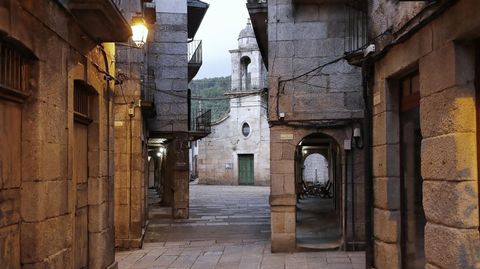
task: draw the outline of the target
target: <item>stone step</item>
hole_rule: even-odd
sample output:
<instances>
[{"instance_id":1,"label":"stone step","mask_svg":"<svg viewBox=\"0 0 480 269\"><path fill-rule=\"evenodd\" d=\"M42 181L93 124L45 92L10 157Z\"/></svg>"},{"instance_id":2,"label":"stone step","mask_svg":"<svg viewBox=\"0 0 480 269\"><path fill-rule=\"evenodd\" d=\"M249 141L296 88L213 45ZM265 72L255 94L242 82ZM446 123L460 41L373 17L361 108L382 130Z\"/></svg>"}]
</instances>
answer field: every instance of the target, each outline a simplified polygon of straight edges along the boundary
<instances>
[{"instance_id":1,"label":"stone step","mask_svg":"<svg viewBox=\"0 0 480 269\"><path fill-rule=\"evenodd\" d=\"M156 219L171 219L172 217L172 208L170 207L154 207L149 209L148 216L150 221L154 221Z\"/></svg>"}]
</instances>

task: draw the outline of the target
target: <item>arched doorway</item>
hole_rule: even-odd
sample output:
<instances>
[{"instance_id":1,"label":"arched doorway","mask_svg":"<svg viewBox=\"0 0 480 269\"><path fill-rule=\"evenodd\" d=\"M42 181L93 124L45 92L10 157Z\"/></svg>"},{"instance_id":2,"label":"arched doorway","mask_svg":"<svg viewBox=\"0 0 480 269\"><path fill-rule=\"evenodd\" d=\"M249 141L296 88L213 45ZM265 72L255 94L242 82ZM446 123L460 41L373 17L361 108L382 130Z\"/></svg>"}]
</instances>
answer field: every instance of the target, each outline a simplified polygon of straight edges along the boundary
<instances>
[{"instance_id":1,"label":"arched doorway","mask_svg":"<svg viewBox=\"0 0 480 269\"><path fill-rule=\"evenodd\" d=\"M313 134L304 138L297 146L295 154L295 176L297 197L296 234L297 246L302 248L325 249L336 249L342 246L342 222L343 218L341 207L342 185L340 148L337 142L330 136L323 134Z\"/></svg>"}]
</instances>

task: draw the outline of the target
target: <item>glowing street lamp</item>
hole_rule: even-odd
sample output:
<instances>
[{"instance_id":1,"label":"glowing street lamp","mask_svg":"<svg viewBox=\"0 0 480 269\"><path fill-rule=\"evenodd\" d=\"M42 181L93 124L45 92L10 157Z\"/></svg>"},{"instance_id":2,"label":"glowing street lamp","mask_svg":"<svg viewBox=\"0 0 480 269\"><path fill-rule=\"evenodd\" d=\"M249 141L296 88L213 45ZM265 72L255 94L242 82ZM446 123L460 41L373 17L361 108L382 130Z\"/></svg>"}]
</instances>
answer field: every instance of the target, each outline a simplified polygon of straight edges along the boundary
<instances>
[{"instance_id":1,"label":"glowing street lamp","mask_svg":"<svg viewBox=\"0 0 480 269\"><path fill-rule=\"evenodd\" d=\"M147 40L148 33L148 29L146 26L145 22L142 17L136 16L132 18L132 27L131 25L132 32L132 40L138 48L139 48L143 47Z\"/></svg>"}]
</instances>

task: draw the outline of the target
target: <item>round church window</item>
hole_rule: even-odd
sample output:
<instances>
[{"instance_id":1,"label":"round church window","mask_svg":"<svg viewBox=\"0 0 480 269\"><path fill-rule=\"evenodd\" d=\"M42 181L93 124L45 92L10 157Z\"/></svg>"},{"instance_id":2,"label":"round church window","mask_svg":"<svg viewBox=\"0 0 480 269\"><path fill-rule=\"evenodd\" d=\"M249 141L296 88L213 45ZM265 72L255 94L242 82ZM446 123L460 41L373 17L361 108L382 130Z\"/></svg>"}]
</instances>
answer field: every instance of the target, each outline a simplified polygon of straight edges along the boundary
<instances>
[{"instance_id":1,"label":"round church window","mask_svg":"<svg viewBox=\"0 0 480 269\"><path fill-rule=\"evenodd\" d=\"M242 133L246 138L250 133L250 128L249 124L245 122L242 126Z\"/></svg>"}]
</instances>

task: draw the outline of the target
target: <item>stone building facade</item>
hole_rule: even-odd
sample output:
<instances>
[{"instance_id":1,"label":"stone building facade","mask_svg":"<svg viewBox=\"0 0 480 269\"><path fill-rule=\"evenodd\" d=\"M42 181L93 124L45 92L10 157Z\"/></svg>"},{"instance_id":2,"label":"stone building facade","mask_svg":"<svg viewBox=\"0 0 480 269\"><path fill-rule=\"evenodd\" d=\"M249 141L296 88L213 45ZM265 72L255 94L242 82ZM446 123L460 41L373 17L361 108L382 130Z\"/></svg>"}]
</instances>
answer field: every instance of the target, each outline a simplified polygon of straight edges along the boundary
<instances>
[{"instance_id":1,"label":"stone building facade","mask_svg":"<svg viewBox=\"0 0 480 269\"><path fill-rule=\"evenodd\" d=\"M113 129L113 106L115 47L112 42L126 41L130 34L130 27L113 2L107 1L100 6L93 2L77 1L23 1L9 0L0 2L0 110L2 115L0 119L0 205L0 268L115 268L114 250Z\"/></svg>"},{"instance_id":2,"label":"stone building facade","mask_svg":"<svg viewBox=\"0 0 480 269\"><path fill-rule=\"evenodd\" d=\"M369 263L377 269L386 268L480 268L478 155L480 72L479 44L480 32L479 2L471 0L454 1L438 1L433 4L386 1L374 1L368 10L371 20L369 30L377 51L365 59L369 87L372 92L370 101L373 127L373 164L372 168L373 212L373 254Z\"/></svg>"},{"instance_id":3,"label":"stone building facade","mask_svg":"<svg viewBox=\"0 0 480 269\"><path fill-rule=\"evenodd\" d=\"M203 131L192 127L199 126L190 119L190 106L188 84L198 71L201 65L201 43L193 40L204 16L208 8L208 4L198 0L156 0L156 21L152 26L147 52L147 79L152 91L152 95L156 113L155 117L148 119L148 148L152 162L156 162L157 172L154 181L161 196L163 205L172 208L172 214L174 218L187 218L189 202L189 155L188 151L190 142L206 135Z\"/></svg>"},{"instance_id":4,"label":"stone building facade","mask_svg":"<svg viewBox=\"0 0 480 269\"><path fill-rule=\"evenodd\" d=\"M267 120L267 107L264 89L266 88L266 77L267 73L256 41L252 26L249 22L241 32L238 39L238 49L230 51L232 59L232 78L231 89L226 91L225 95L230 98L230 112L223 118L212 125L210 134L199 141L197 162L199 183L205 184L250 185L269 185L270 176L269 161L269 126Z\"/></svg>"},{"instance_id":5,"label":"stone building facade","mask_svg":"<svg viewBox=\"0 0 480 269\"><path fill-rule=\"evenodd\" d=\"M208 5L200 1L192 0L156 0L154 1L121 1L119 7L128 20L132 21L134 17L142 16L149 28L147 41L142 48L135 47L133 43L117 43L117 76L120 82L116 87L115 104L115 233L116 248L141 248L148 218L148 205L147 188L155 188L161 197L162 205L172 207L173 217L184 218L188 216L188 159L187 146L192 137L189 126L188 86L190 66L188 47L189 42L198 28ZM199 68L198 63L194 67Z\"/></svg>"},{"instance_id":6,"label":"stone building facade","mask_svg":"<svg viewBox=\"0 0 480 269\"><path fill-rule=\"evenodd\" d=\"M346 12L343 4L332 1L304 1L296 0L288 1L280 0L258 1L250 0L247 5L255 32L262 54L268 54L268 100L270 131L270 150L271 192L270 197L272 230L271 235L273 252L294 250L301 247L320 249L330 248L359 249L365 245L364 227L363 156L361 141L353 140L353 129L361 127L363 118L362 79L360 69L349 65L346 61L342 60L347 30ZM297 207L306 204L299 200L302 189L302 171L305 159L315 152L324 156L329 160L330 173L329 177L334 186L331 192L334 206L333 217L329 218L337 235L334 242L325 243L325 239L321 238L314 244L305 244L300 236L302 221ZM265 26L265 19L268 15L268 22Z\"/></svg>"}]
</instances>

